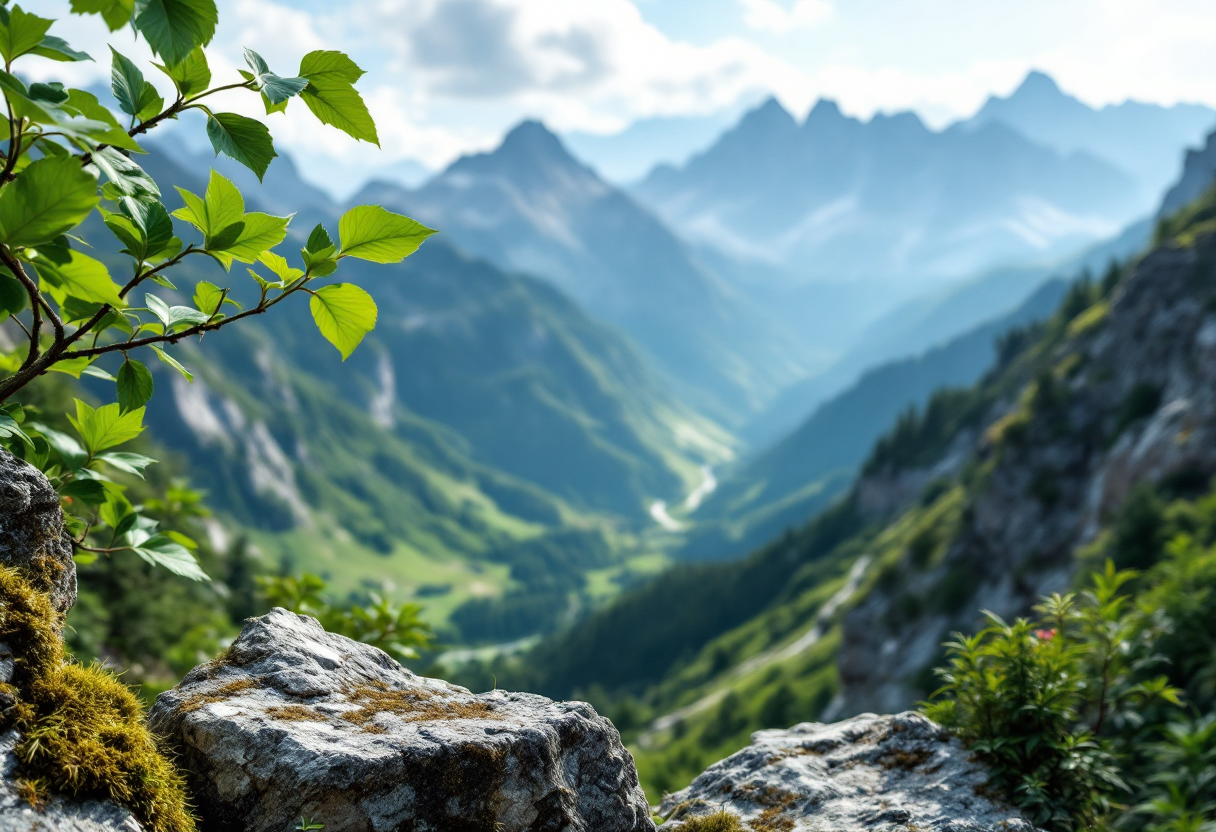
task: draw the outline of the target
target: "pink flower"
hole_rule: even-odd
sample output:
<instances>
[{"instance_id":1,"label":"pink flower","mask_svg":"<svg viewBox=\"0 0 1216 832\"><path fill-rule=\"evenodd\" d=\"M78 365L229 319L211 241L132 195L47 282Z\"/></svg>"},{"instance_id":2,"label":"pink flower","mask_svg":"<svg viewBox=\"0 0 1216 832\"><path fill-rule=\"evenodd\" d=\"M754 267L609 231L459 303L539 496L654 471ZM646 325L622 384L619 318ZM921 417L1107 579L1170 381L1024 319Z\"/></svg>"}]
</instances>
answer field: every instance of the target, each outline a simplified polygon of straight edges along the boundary
<instances>
[{"instance_id":1,"label":"pink flower","mask_svg":"<svg viewBox=\"0 0 1216 832\"><path fill-rule=\"evenodd\" d=\"M1035 631L1034 635L1041 641L1049 641L1053 639L1057 633L1056 628L1044 630L1042 629Z\"/></svg>"}]
</instances>

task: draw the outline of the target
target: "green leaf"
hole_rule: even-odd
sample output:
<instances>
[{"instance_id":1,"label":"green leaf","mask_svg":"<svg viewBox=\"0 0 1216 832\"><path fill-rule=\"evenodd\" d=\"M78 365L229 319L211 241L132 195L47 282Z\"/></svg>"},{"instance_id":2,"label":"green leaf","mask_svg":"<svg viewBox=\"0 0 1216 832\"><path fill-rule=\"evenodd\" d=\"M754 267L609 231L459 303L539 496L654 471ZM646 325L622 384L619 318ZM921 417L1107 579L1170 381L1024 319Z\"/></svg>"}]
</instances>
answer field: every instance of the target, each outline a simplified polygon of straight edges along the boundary
<instances>
[{"instance_id":1,"label":"green leaf","mask_svg":"<svg viewBox=\"0 0 1216 832\"><path fill-rule=\"evenodd\" d=\"M14 440L20 441L28 445L33 446L33 441L22 429L16 420L11 416L4 413L0 413L0 440L9 445Z\"/></svg>"},{"instance_id":2,"label":"green leaf","mask_svg":"<svg viewBox=\"0 0 1216 832\"><path fill-rule=\"evenodd\" d=\"M177 189L185 203L184 207L173 212L173 216L192 224L209 239L217 236L226 229L243 222L244 212L244 203L241 194L232 182L213 170L211 175L206 194L203 199L179 187Z\"/></svg>"},{"instance_id":3,"label":"green leaf","mask_svg":"<svg viewBox=\"0 0 1216 832\"><path fill-rule=\"evenodd\" d=\"M44 157L33 162L0 191L0 242L13 247L37 245L66 233L81 223L98 202L96 180L82 168L76 156Z\"/></svg>"},{"instance_id":4,"label":"green leaf","mask_svg":"<svg viewBox=\"0 0 1216 832\"><path fill-rule=\"evenodd\" d=\"M112 57L111 89L122 111L141 120L145 120L142 114L154 109L158 113L163 105L163 101L154 87L144 79L143 74L133 62L111 47Z\"/></svg>"},{"instance_id":5,"label":"green leaf","mask_svg":"<svg viewBox=\"0 0 1216 832\"><path fill-rule=\"evenodd\" d=\"M266 266L285 284L290 283L303 276L305 271L296 268L290 267L285 258L271 251L268 251L259 256L258 261Z\"/></svg>"},{"instance_id":6,"label":"green leaf","mask_svg":"<svg viewBox=\"0 0 1216 832\"><path fill-rule=\"evenodd\" d=\"M363 75L363 71L342 52L321 50L309 53L302 60L299 75L308 79L309 84L300 94L306 105L321 122L336 127L354 138L379 145L375 124L359 93L354 89L353 84Z\"/></svg>"},{"instance_id":7,"label":"green leaf","mask_svg":"<svg viewBox=\"0 0 1216 832\"><path fill-rule=\"evenodd\" d=\"M277 156L269 131L261 122L234 113L218 113L208 117L207 134L217 155L223 153L251 169L261 181L272 159Z\"/></svg>"},{"instance_id":8,"label":"green leaf","mask_svg":"<svg viewBox=\"0 0 1216 832\"><path fill-rule=\"evenodd\" d=\"M118 382L116 377L94 363L85 368L82 372L82 375L86 375L95 378L110 382Z\"/></svg>"},{"instance_id":9,"label":"green leaf","mask_svg":"<svg viewBox=\"0 0 1216 832\"><path fill-rule=\"evenodd\" d=\"M100 14L111 31L116 31L130 22L134 9L134 0L71 0L71 12L78 14Z\"/></svg>"},{"instance_id":10,"label":"green leaf","mask_svg":"<svg viewBox=\"0 0 1216 832\"><path fill-rule=\"evenodd\" d=\"M207 281L200 281L196 287L193 299L196 307L208 316L212 316L217 313L225 298L223 289Z\"/></svg>"},{"instance_id":11,"label":"green leaf","mask_svg":"<svg viewBox=\"0 0 1216 832\"><path fill-rule=\"evenodd\" d=\"M96 303L105 304L120 308L125 305L119 294L120 288L111 278L104 264L97 260L74 250L54 247L42 247L29 253L39 255L30 259L40 276L53 289L64 295Z\"/></svg>"},{"instance_id":12,"label":"green leaf","mask_svg":"<svg viewBox=\"0 0 1216 832\"><path fill-rule=\"evenodd\" d=\"M111 403L95 409L76 398L76 415L68 417L84 442L86 448L92 454L117 446L137 437L144 429L142 422L145 410L142 406L123 414L118 403Z\"/></svg>"},{"instance_id":13,"label":"green leaf","mask_svg":"<svg viewBox=\"0 0 1216 832\"><path fill-rule=\"evenodd\" d=\"M160 199L160 190L154 180L137 164L117 149L109 147L92 152L92 162L118 190L123 196L137 199Z\"/></svg>"},{"instance_id":14,"label":"green leaf","mask_svg":"<svg viewBox=\"0 0 1216 832\"><path fill-rule=\"evenodd\" d=\"M358 206L346 212L339 222L339 234L342 245L340 256L348 256L379 263L396 263L415 252L424 240L436 232L407 217L390 212L380 206Z\"/></svg>"},{"instance_id":15,"label":"green leaf","mask_svg":"<svg viewBox=\"0 0 1216 832\"><path fill-rule=\"evenodd\" d=\"M151 537L134 547L135 553L150 564L163 567L177 575L198 581L210 581L209 577L203 572L193 554L180 543L166 536L157 534Z\"/></svg>"},{"instance_id":16,"label":"green leaf","mask_svg":"<svg viewBox=\"0 0 1216 832\"><path fill-rule=\"evenodd\" d=\"M93 61L92 57L86 53L72 49L68 43L57 36L47 35L43 39L39 46L33 49L30 53L56 61L63 62Z\"/></svg>"},{"instance_id":17,"label":"green leaf","mask_svg":"<svg viewBox=\"0 0 1216 832\"><path fill-rule=\"evenodd\" d=\"M72 437L41 424L32 425L45 439L51 449L53 449L65 466L72 470L79 470L88 458L88 454L82 446Z\"/></svg>"},{"instance_id":18,"label":"green leaf","mask_svg":"<svg viewBox=\"0 0 1216 832\"><path fill-rule=\"evenodd\" d=\"M19 6L14 6L10 12L6 12L0 19L0 54L7 65L18 57L32 51L41 45L53 21L26 12Z\"/></svg>"},{"instance_id":19,"label":"green leaf","mask_svg":"<svg viewBox=\"0 0 1216 832\"><path fill-rule=\"evenodd\" d=\"M213 0L136 0L135 19L136 26L146 39L154 52L170 67L185 61L195 48L208 44L214 35L218 17L216 6Z\"/></svg>"},{"instance_id":20,"label":"green leaf","mask_svg":"<svg viewBox=\"0 0 1216 832\"><path fill-rule=\"evenodd\" d=\"M231 260L221 253L234 244L244 231L245 223L241 221L225 227L213 236L205 239L205 248L217 257L226 268L230 266Z\"/></svg>"},{"instance_id":21,"label":"green leaf","mask_svg":"<svg viewBox=\"0 0 1216 832\"><path fill-rule=\"evenodd\" d=\"M0 269L0 323L10 316L18 313L26 307L29 296L22 284L10 273L5 269Z\"/></svg>"},{"instance_id":22,"label":"green leaf","mask_svg":"<svg viewBox=\"0 0 1216 832\"><path fill-rule=\"evenodd\" d=\"M150 465L156 463L157 460L139 454L123 452L110 452L98 455L97 458L122 471L133 474L142 478L144 469Z\"/></svg>"},{"instance_id":23,"label":"green leaf","mask_svg":"<svg viewBox=\"0 0 1216 832\"><path fill-rule=\"evenodd\" d=\"M247 263L255 263L261 255L280 243L285 239L290 217L276 217L258 212L252 212L244 215L244 225L239 236L230 244L223 248L223 253L234 259Z\"/></svg>"},{"instance_id":24,"label":"green leaf","mask_svg":"<svg viewBox=\"0 0 1216 832\"><path fill-rule=\"evenodd\" d=\"M193 374L175 359L162 349L156 345L152 345L152 348L156 353L161 361L167 364L177 371L191 383L193 380Z\"/></svg>"},{"instance_id":25,"label":"green leaf","mask_svg":"<svg viewBox=\"0 0 1216 832\"><path fill-rule=\"evenodd\" d=\"M204 91L210 86L211 74L206 57L201 47L197 47L191 51L187 57L178 64L169 66L154 63L154 65L172 79L180 95L184 98L188 98Z\"/></svg>"},{"instance_id":26,"label":"green leaf","mask_svg":"<svg viewBox=\"0 0 1216 832\"><path fill-rule=\"evenodd\" d=\"M324 251L325 249L335 247L329 234L322 224L318 223L311 231L305 245L305 250L314 254Z\"/></svg>"},{"instance_id":27,"label":"green leaf","mask_svg":"<svg viewBox=\"0 0 1216 832\"><path fill-rule=\"evenodd\" d=\"M94 133L93 137L99 142L118 148L138 153L144 152L135 140L121 127L111 111L100 103L94 94L85 91L71 88L68 93L67 107L75 110L87 119L108 125L109 129L104 132Z\"/></svg>"},{"instance_id":28,"label":"green leaf","mask_svg":"<svg viewBox=\"0 0 1216 832\"><path fill-rule=\"evenodd\" d=\"M118 401L121 412L125 413L145 406L153 394L154 384L152 375L145 365L138 361L127 358L117 373L117 385Z\"/></svg>"},{"instance_id":29,"label":"green leaf","mask_svg":"<svg viewBox=\"0 0 1216 832\"><path fill-rule=\"evenodd\" d=\"M204 201L208 223L207 233L214 233L242 220L244 216L244 201L239 189L229 180L213 170L211 173Z\"/></svg>"},{"instance_id":30,"label":"green leaf","mask_svg":"<svg viewBox=\"0 0 1216 832\"><path fill-rule=\"evenodd\" d=\"M74 501L78 500L92 506L98 506L106 501L107 493L103 483L97 480L87 479L76 479L60 487L58 491L60 497L68 498Z\"/></svg>"},{"instance_id":31,"label":"green leaf","mask_svg":"<svg viewBox=\"0 0 1216 832\"><path fill-rule=\"evenodd\" d=\"M353 284L334 284L317 290L310 299L310 307L315 321L323 336L339 350L344 360L351 354L366 334L375 327L377 316L377 309L374 301L366 291Z\"/></svg>"},{"instance_id":32,"label":"green leaf","mask_svg":"<svg viewBox=\"0 0 1216 832\"><path fill-rule=\"evenodd\" d=\"M60 360L48 368L50 371L63 373L78 379L80 378L82 373L88 368L95 359L91 357L79 357Z\"/></svg>"},{"instance_id":33,"label":"green leaf","mask_svg":"<svg viewBox=\"0 0 1216 832\"><path fill-rule=\"evenodd\" d=\"M254 77L269 107L275 107L285 104L287 100L299 94L309 83L308 79L300 77L288 78L281 77L271 72L263 58L252 50L245 48L245 56L247 63L254 72Z\"/></svg>"}]
</instances>

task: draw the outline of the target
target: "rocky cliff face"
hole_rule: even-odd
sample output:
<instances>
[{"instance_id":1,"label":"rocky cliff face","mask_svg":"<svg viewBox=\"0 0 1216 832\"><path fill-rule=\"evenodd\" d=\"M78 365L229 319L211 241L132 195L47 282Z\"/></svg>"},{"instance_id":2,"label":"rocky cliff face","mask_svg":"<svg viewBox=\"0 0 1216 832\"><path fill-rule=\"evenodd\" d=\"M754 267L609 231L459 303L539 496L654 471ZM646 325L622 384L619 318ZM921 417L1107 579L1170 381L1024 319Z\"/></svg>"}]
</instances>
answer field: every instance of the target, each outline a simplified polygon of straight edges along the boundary
<instances>
[{"instance_id":1,"label":"rocky cliff face","mask_svg":"<svg viewBox=\"0 0 1216 832\"><path fill-rule=\"evenodd\" d=\"M1016 810L993 798L985 787L988 774L948 732L916 713L905 713L894 716L865 715L833 725L806 723L787 730L760 731L754 736L752 745L709 768L686 789L666 798L660 810L675 831L684 828L690 819L727 811L748 824L747 829L792 832L853 832L857 830L917 830L937 832L1035 832Z\"/></svg>"},{"instance_id":2,"label":"rocky cliff face","mask_svg":"<svg viewBox=\"0 0 1216 832\"><path fill-rule=\"evenodd\" d=\"M1138 483L1207 483L1216 469L1216 242L1209 236L1161 246L1141 261L1113 296L1072 320L1066 336L1040 364L1047 366L1016 399L1002 402L992 411L969 456L974 470L964 511L943 558L920 569L905 561L898 574L870 593L846 618L840 666L849 712L897 710L917 701L916 675L939 655L940 645L950 628L970 628L974 610L987 609L1007 618L1025 613L1040 594L1067 589L1074 572L1076 548L1093 539ZM953 597L950 604L939 603L946 586ZM896 606L920 612L895 616ZM900 492L896 481L887 490Z\"/></svg>"}]
</instances>

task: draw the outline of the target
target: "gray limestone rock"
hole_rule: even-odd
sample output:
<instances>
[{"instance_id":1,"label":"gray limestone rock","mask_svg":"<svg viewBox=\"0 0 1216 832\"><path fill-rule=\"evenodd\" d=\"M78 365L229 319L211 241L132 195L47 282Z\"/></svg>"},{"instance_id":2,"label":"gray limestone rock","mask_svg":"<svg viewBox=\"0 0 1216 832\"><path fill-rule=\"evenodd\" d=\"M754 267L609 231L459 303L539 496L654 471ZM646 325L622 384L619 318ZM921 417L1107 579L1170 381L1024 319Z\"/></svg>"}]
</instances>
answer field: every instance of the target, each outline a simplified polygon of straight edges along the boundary
<instances>
[{"instance_id":1,"label":"gray limestone rock","mask_svg":"<svg viewBox=\"0 0 1216 832\"><path fill-rule=\"evenodd\" d=\"M664 799L660 813L670 819L661 829L679 830L688 818L712 814L724 809L741 817L750 827L795 832L882 832L1035 832L1034 827L984 789L988 774L946 730L915 712L888 716L863 715L835 724L804 723L791 729L756 732L751 745L704 771L689 787Z\"/></svg>"},{"instance_id":2,"label":"gray limestone rock","mask_svg":"<svg viewBox=\"0 0 1216 832\"><path fill-rule=\"evenodd\" d=\"M0 735L0 832L140 832L143 828L126 810L111 802L91 801L71 801L58 796L53 797L46 806L36 809L18 795L16 789L17 777L17 759L13 751L18 739L16 732L10 732Z\"/></svg>"},{"instance_id":3,"label":"gray limestone rock","mask_svg":"<svg viewBox=\"0 0 1216 832\"><path fill-rule=\"evenodd\" d=\"M0 564L22 567L33 567L44 561L52 581L49 591L55 610L65 614L75 604L77 592L76 573L71 542L64 528L64 519L58 496L51 484L39 470L0 448Z\"/></svg>"},{"instance_id":4,"label":"gray limestone rock","mask_svg":"<svg viewBox=\"0 0 1216 832\"><path fill-rule=\"evenodd\" d=\"M180 766L188 772L207 832L283 832L303 815L342 832L499 830L503 832L652 832L655 828L631 758L611 723L584 703L557 703L539 696L498 691L481 695L409 672L376 648L325 632L314 619L277 609L247 622L239 638L219 661L194 669L175 689L160 695L150 715L150 726L177 746Z\"/></svg>"}]
</instances>

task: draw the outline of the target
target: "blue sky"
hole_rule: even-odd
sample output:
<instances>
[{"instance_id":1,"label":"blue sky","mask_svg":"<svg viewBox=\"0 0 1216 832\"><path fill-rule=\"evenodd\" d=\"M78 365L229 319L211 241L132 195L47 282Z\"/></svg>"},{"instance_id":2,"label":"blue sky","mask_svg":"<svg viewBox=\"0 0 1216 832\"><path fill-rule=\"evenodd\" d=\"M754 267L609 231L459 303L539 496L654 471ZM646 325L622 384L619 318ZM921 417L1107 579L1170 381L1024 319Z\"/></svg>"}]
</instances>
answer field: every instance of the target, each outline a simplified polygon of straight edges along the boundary
<instances>
[{"instance_id":1,"label":"blue sky","mask_svg":"<svg viewBox=\"0 0 1216 832\"><path fill-rule=\"evenodd\" d=\"M1216 105L1216 11L1211 0L344 0L221 0L221 29L212 51L217 72L236 68L243 44L259 50L283 75L295 70L300 54L315 48L344 48L369 71L361 86L380 127L383 149L357 152L345 138L315 128L304 112L290 112L273 125L280 145L315 169L328 167L354 179L410 158L438 168L464 152L492 147L506 129L524 117L539 117L558 131L614 135L639 120L675 118L722 119L772 93L800 117L819 96L833 97L851 114L867 117L878 111L915 109L933 126L970 114L991 94L1008 94L1032 67L1049 71L1064 88L1095 106L1133 98L1167 104L1187 100ZM67 0L34 0L33 5L66 19L54 30L78 44L102 38L93 21L67 15ZM106 66L73 66L77 83L105 76ZM120 33L112 42L139 57L143 50ZM63 64L35 70L63 75Z\"/></svg>"}]
</instances>

